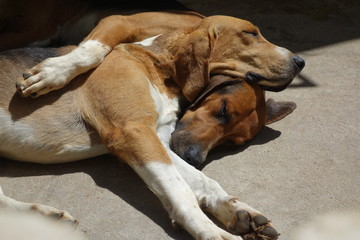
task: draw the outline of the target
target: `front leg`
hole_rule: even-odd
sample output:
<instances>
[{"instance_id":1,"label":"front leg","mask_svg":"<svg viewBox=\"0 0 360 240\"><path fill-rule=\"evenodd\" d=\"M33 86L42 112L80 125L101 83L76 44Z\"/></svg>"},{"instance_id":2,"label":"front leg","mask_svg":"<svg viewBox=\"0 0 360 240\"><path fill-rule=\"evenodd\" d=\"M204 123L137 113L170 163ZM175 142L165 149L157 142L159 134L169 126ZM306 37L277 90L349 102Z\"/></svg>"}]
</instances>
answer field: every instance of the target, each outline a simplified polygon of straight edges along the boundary
<instances>
[{"instance_id":1,"label":"front leg","mask_svg":"<svg viewBox=\"0 0 360 240\"><path fill-rule=\"evenodd\" d=\"M30 96L34 98L45 94L51 91L63 88L73 79L77 76L99 65L107 54L111 51L110 47L103 43L95 40L89 40L82 43L72 51L62 56L48 58L27 71L23 74L23 78L18 79L16 83L16 87L21 96L26 97Z\"/></svg>"},{"instance_id":2,"label":"front leg","mask_svg":"<svg viewBox=\"0 0 360 240\"><path fill-rule=\"evenodd\" d=\"M240 240L243 238L231 234L223 230L214 224L202 211L192 190L180 174L175 165L173 164L162 145L154 129L148 125L131 122L123 125L121 129L114 128L108 129L102 129L99 131L102 135L106 144L111 152L129 164L155 194L159 198L170 217L190 233L195 239L202 240L212 239L213 240Z\"/></svg>"},{"instance_id":3,"label":"front leg","mask_svg":"<svg viewBox=\"0 0 360 240\"><path fill-rule=\"evenodd\" d=\"M161 34L167 33L179 29L195 25L204 17L199 14L190 12L178 13L156 12L158 13L149 12L126 16L116 15L107 17L100 21L96 28L84 39L80 45L71 52L65 55L47 59L25 72L22 77L17 81L16 86L19 93L25 97L38 97L51 91L63 88L73 79L77 76L98 66L103 60L106 55L117 45L121 43L129 43L138 41Z\"/></svg>"},{"instance_id":4,"label":"front leg","mask_svg":"<svg viewBox=\"0 0 360 240\"><path fill-rule=\"evenodd\" d=\"M268 219L264 216L259 211L240 201L236 198L227 194L216 181L212 180L196 169L188 164L174 153L168 146L166 143L164 145L180 173L191 188L195 194L198 201L201 207L213 215L229 229L232 233L242 235L244 239L255 240L274 240L278 238L279 234L273 227Z\"/></svg>"}]
</instances>

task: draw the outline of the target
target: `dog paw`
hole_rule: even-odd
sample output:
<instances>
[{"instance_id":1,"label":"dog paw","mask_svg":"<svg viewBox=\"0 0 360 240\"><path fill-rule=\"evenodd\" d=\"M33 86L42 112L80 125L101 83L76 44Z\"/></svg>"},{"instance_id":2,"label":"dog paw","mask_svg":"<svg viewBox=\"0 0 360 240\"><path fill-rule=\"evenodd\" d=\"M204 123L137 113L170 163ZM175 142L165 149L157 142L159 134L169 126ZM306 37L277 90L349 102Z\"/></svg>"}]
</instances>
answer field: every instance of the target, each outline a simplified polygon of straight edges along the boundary
<instances>
[{"instance_id":1,"label":"dog paw","mask_svg":"<svg viewBox=\"0 0 360 240\"><path fill-rule=\"evenodd\" d=\"M258 214L254 215L244 210L237 210L236 213L236 220L234 226L229 229L236 234L241 235L244 240L274 240L278 239L279 234L271 224L270 220L268 220L265 216Z\"/></svg>"},{"instance_id":2,"label":"dog paw","mask_svg":"<svg viewBox=\"0 0 360 240\"><path fill-rule=\"evenodd\" d=\"M235 198L231 197L219 202L218 206L213 214L224 224L231 233L242 236L246 240L274 240L278 239L279 234L272 225L270 220L264 216L257 210L251 207L245 203L239 201Z\"/></svg>"},{"instance_id":3,"label":"dog paw","mask_svg":"<svg viewBox=\"0 0 360 240\"><path fill-rule=\"evenodd\" d=\"M24 97L28 97L29 96L35 98L48 93L48 92L62 88L67 85L70 80L74 70L70 63L58 58L50 58L23 73L23 77L17 80L16 84L16 88L20 95Z\"/></svg>"},{"instance_id":4,"label":"dog paw","mask_svg":"<svg viewBox=\"0 0 360 240\"><path fill-rule=\"evenodd\" d=\"M72 224L76 226L77 226L79 222L73 217L68 213L66 211L62 211L50 206L43 205L39 204L32 204L31 209L30 207L31 210L39 213L47 217L53 218L53 219L71 223Z\"/></svg>"}]
</instances>

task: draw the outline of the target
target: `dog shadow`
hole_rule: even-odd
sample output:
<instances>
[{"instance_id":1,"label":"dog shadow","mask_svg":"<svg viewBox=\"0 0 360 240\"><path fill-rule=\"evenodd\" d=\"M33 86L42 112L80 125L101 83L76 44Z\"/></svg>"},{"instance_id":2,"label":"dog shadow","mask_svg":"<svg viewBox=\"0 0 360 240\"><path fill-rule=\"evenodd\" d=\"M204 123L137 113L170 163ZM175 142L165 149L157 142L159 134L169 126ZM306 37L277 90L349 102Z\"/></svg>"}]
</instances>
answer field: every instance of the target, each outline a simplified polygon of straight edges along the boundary
<instances>
[{"instance_id":1,"label":"dog shadow","mask_svg":"<svg viewBox=\"0 0 360 240\"><path fill-rule=\"evenodd\" d=\"M0 159L0 176L5 177L22 177L31 176L54 175L60 175L78 172L83 172L89 175L99 187L107 189L140 212L144 214L159 226L173 239L180 240L191 239L190 235L185 231L177 231L172 227L167 214L160 202L153 193L149 190L141 179L129 166L110 155L103 155L98 157L76 162L65 163L61 164L48 165L18 162L4 159ZM254 139L245 145L238 147L219 147L212 151L206 163L202 168L213 161L218 160L227 155L232 155L240 153L248 147L252 145L262 145L279 137L281 133L266 126Z\"/></svg>"},{"instance_id":2,"label":"dog shadow","mask_svg":"<svg viewBox=\"0 0 360 240\"><path fill-rule=\"evenodd\" d=\"M171 222L166 212L157 198L147 187L142 180L129 166L110 155L103 155L98 157L76 162L48 165L30 163L18 162L1 158L0 161L0 177L13 177L17 178L22 177L36 176L53 175L61 175L82 172L87 174L93 179L97 186L108 190L119 197L138 211L145 215L164 230L172 239L181 240L191 239L191 236L185 231L177 231L171 226Z\"/></svg>"},{"instance_id":3,"label":"dog shadow","mask_svg":"<svg viewBox=\"0 0 360 240\"><path fill-rule=\"evenodd\" d=\"M199 167L199 171L203 169L209 164L213 161L221 160L223 157L235 155L240 153L247 149L249 146L256 145L262 145L267 143L278 138L281 134L281 132L265 126L255 138L246 143L242 145L236 146L221 146L217 147L210 151L209 156L208 154L206 161Z\"/></svg>"}]
</instances>

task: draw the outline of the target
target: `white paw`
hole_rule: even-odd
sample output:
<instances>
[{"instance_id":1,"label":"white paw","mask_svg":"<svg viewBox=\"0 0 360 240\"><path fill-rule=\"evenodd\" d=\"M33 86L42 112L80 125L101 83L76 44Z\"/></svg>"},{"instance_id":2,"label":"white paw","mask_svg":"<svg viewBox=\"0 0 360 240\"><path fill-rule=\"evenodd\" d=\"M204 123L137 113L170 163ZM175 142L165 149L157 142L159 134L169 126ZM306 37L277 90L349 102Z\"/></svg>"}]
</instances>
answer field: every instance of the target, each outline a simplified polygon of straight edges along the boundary
<instances>
[{"instance_id":1,"label":"white paw","mask_svg":"<svg viewBox=\"0 0 360 240\"><path fill-rule=\"evenodd\" d=\"M95 40L89 40L65 55L47 59L37 65L24 73L22 78L16 82L16 87L21 96L27 97L30 96L35 98L54 90L62 88L68 84L75 77L99 65L107 54L110 52L111 48Z\"/></svg>"},{"instance_id":2,"label":"white paw","mask_svg":"<svg viewBox=\"0 0 360 240\"><path fill-rule=\"evenodd\" d=\"M51 91L56 90L62 88L68 84L71 80L72 75L74 74L74 70L75 66L67 59L63 59L63 57L58 57L54 58L50 58L44 61L32 68L28 70L23 74L23 78L20 78L16 83L16 87L21 96L27 97L29 96L34 97L38 97L47 93Z\"/></svg>"}]
</instances>

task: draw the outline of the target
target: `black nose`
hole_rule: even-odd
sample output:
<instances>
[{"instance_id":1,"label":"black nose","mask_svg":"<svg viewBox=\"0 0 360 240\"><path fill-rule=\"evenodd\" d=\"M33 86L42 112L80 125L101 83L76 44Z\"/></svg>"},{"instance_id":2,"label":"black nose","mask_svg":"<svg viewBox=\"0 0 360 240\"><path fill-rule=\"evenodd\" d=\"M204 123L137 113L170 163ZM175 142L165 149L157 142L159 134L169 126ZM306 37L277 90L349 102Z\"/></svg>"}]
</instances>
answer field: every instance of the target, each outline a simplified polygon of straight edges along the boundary
<instances>
[{"instance_id":1,"label":"black nose","mask_svg":"<svg viewBox=\"0 0 360 240\"><path fill-rule=\"evenodd\" d=\"M304 67L305 65L305 63L304 59L298 56L294 56L293 59L295 63L298 67L301 71Z\"/></svg>"},{"instance_id":2,"label":"black nose","mask_svg":"<svg viewBox=\"0 0 360 240\"><path fill-rule=\"evenodd\" d=\"M202 158L199 149L196 147L191 146L186 150L184 155L186 162L187 162L191 165L196 166L194 167L199 167L201 165L202 161Z\"/></svg>"}]
</instances>

